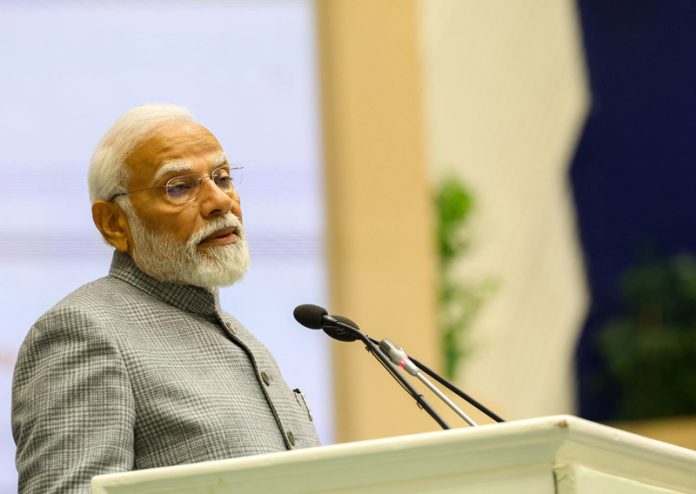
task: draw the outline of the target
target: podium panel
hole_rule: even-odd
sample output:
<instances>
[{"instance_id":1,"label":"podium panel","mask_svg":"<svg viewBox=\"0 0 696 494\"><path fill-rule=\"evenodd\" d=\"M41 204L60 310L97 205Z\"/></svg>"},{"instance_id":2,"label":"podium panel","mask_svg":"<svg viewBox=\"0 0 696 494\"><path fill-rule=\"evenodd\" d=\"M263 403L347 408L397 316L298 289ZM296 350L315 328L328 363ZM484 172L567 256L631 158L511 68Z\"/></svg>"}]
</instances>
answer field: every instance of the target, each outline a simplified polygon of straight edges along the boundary
<instances>
[{"instance_id":1,"label":"podium panel","mask_svg":"<svg viewBox=\"0 0 696 494\"><path fill-rule=\"evenodd\" d=\"M92 479L92 492L96 494L251 494L282 492L288 494L332 493L395 494L513 493L520 494L630 493L647 494L696 493L696 452L614 429L571 416L554 416L483 426L350 443L242 458L97 476Z\"/></svg>"}]
</instances>

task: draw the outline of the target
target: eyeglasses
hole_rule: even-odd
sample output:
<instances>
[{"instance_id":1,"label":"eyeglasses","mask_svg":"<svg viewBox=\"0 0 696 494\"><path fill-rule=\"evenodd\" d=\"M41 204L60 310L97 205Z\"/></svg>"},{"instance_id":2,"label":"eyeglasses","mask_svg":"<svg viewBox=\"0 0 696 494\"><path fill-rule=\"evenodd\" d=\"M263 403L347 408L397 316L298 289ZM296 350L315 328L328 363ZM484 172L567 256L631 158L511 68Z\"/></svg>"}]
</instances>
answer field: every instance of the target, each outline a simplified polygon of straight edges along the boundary
<instances>
[{"instance_id":1,"label":"eyeglasses","mask_svg":"<svg viewBox=\"0 0 696 494\"><path fill-rule=\"evenodd\" d=\"M243 166L228 167L230 165L224 165L213 170L210 175L201 177L193 174L189 175L178 176L171 179L163 186L148 187L115 194L110 199L111 202L117 197L148 190L165 189L166 197L168 201L175 205L182 205L191 202L197 198L202 182L209 178L222 192L230 193L241 180L241 172Z\"/></svg>"}]
</instances>

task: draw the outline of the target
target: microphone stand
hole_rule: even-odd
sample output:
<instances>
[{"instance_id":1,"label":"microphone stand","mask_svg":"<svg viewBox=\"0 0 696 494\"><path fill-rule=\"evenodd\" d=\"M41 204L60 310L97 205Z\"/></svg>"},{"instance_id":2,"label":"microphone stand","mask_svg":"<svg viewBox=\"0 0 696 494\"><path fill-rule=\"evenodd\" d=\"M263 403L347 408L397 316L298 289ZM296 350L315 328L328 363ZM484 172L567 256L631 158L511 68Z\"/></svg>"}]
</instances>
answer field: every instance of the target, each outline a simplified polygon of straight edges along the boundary
<instances>
[{"instance_id":1,"label":"microphone stand","mask_svg":"<svg viewBox=\"0 0 696 494\"><path fill-rule=\"evenodd\" d=\"M385 355L380 348L381 344L389 340L378 341L361 332L354 322L342 316L329 316L326 309L312 304L305 304L296 307L293 313L296 320L301 324L311 329L322 329L331 337L340 341L349 342L359 339L364 343L366 348L392 376L416 401L419 407L424 409L444 430L449 428L445 421L438 415L426 401L424 397L413 388L400 372L397 365L391 360L393 350L388 351L389 355ZM502 418L417 360L408 356L403 350L397 347L402 356L396 356L396 364L402 364L397 360L405 357L411 365L407 370L422 381L441 399L471 425L475 425L469 418L418 371L413 372L415 367L426 374L489 417L496 422L505 422Z\"/></svg>"},{"instance_id":2,"label":"microphone stand","mask_svg":"<svg viewBox=\"0 0 696 494\"><path fill-rule=\"evenodd\" d=\"M506 422L502 418L448 381L413 357L409 356L409 359L421 370L429 376L463 399L483 413L498 423ZM368 337L373 344L379 344L379 341Z\"/></svg>"},{"instance_id":3,"label":"microphone stand","mask_svg":"<svg viewBox=\"0 0 696 494\"><path fill-rule=\"evenodd\" d=\"M341 328L349 331L364 343L368 352L372 354L382 365L415 400L420 408L423 409L445 430L450 429L449 425L445 422L435 410L431 407L422 394L418 393L408 381L403 376L398 369L381 351L375 341L367 335L347 324L337 321L332 321L332 324Z\"/></svg>"}]
</instances>

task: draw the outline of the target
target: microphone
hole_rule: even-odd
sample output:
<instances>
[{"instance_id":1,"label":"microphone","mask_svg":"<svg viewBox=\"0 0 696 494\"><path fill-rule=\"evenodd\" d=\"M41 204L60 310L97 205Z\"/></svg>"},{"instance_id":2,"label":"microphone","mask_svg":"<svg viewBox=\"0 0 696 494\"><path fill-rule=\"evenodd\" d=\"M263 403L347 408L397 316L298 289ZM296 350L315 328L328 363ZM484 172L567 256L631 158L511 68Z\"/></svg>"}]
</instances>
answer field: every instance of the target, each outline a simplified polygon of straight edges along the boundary
<instances>
[{"instance_id":1,"label":"microphone","mask_svg":"<svg viewBox=\"0 0 696 494\"><path fill-rule=\"evenodd\" d=\"M292 313L297 322L306 327L312 329L321 329L329 336L340 341L347 342L351 342L360 339L358 324L346 317L338 315L334 316L329 316L327 311L322 307L311 304L303 304L296 307Z\"/></svg>"},{"instance_id":2,"label":"microphone","mask_svg":"<svg viewBox=\"0 0 696 494\"><path fill-rule=\"evenodd\" d=\"M416 376L418 375L419 371L418 367L411 361L405 351L401 347L397 347L391 340L384 339L379 342L379 347L390 359L394 364L402 368L411 375Z\"/></svg>"},{"instance_id":3,"label":"microphone","mask_svg":"<svg viewBox=\"0 0 696 494\"><path fill-rule=\"evenodd\" d=\"M505 422L502 418L419 361L414 358L410 358L404 350L389 340L376 340L361 332L358 325L353 321L346 317L338 315L330 316L324 308L311 304L304 304L296 307L293 313L296 320L302 325L311 329L321 329L329 336L340 341L348 342L360 340L364 343L367 349L386 369L432 418L445 429L450 428L427 403L424 398L413 389L398 371L397 365L420 380L451 408L457 407L433 385L421 372L426 374L489 417L498 423ZM457 408L455 412L471 425L475 425L464 417L464 412Z\"/></svg>"},{"instance_id":4,"label":"microphone","mask_svg":"<svg viewBox=\"0 0 696 494\"><path fill-rule=\"evenodd\" d=\"M331 325L327 325L322 329L326 334L335 339L344 342L351 342L360 339L358 333L360 332L359 327L355 322L348 318L340 315L328 316L333 318L335 322L331 321Z\"/></svg>"},{"instance_id":5,"label":"microphone","mask_svg":"<svg viewBox=\"0 0 696 494\"><path fill-rule=\"evenodd\" d=\"M324 319L328 317L328 312L322 307L311 304L303 304L296 307L293 312L293 315L297 322L306 327L312 329L321 329L324 325Z\"/></svg>"},{"instance_id":6,"label":"microphone","mask_svg":"<svg viewBox=\"0 0 696 494\"><path fill-rule=\"evenodd\" d=\"M384 355L374 340L360 331L357 324L346 317L338 315L330 316L324 308L311 304L303 304L296 307L293 312L294 318L302 325L311 329L322 329L328 335L335 339L346 342L350 342L360 339L365 345L367 349L402 387L415 399L419 407L423 409L444 429L449 429L448 425L426 401L422 394L418 393L402 375L388 357Z\"/></svg>"}]
</instances>

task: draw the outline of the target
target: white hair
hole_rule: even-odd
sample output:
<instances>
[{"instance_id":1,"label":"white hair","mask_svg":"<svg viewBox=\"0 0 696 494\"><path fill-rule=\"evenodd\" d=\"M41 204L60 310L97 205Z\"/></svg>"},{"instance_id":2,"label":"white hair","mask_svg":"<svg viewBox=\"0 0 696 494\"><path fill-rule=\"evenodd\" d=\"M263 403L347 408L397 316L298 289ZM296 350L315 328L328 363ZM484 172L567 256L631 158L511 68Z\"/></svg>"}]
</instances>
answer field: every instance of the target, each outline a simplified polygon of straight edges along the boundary
<instances>
[{"instance_id":1,"label":"white hair","mask_svg":"<svg viewBox=\"0 0 696 494\"><path fill-rule=\"evenodd\" d=\"M147 105L134 108L119 117L103 137L97 146L93 154L88 174L88 184L91 203L100 200L108 200L118 193L125 192L128 177L125 161L128 156L135 146L148 136L151 132L164 123L177 120L193 120L191 113L185 108L170 104L159 104L155 105Z\"/></svg>"},{"instance_id":2,"label":"white hair","mask_svg":"<svg viewBox=\"0 0 696 494\"><path fill-rule=\"evenodd\" d=\"M134 262L142 271L159 280L179 284L193 285L204 288L221 287L231 285L243 277L247 270L250 262L249 250L241 221L231 212L222 217L217 217L198 230L183 244L176 240L172 234L153 231L142 222L135 212L131 203L121 200L120 204L128 216L130 229L135 244L131 255ZM203 252L198 252L198 246L205 238L225 228L235 228L237 241L230 245L210 246Z\"/></svg>"}]
</instances>

